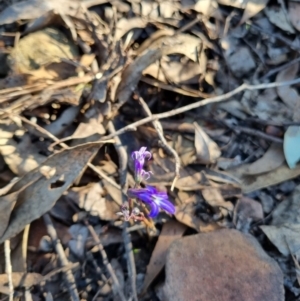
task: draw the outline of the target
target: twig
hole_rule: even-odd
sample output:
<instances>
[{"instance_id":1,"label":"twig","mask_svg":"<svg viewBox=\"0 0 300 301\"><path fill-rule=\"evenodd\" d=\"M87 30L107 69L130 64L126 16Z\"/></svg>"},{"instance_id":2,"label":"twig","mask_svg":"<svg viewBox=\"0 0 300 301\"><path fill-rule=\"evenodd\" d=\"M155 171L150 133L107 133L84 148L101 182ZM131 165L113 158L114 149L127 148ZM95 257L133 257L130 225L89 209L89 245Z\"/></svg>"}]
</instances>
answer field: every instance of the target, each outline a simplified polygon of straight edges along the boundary
<instances>
[{"instance_id":1,"label":"twig","mask_svg":"<svg viewBox=\"0 0 300 301\"><path fill-rule=\"evenodd\" d=\"M258 137L272 142L279 143L283 144L283 140L280 138L272 136L258 130L244 127L240 126L230 126L226 124L228 127L234 131L238 132L242 132L253 136L257 136Z\"/></svg>"},{"instance_id":2,"label":"twig","mask_svg":"<svg viewBox=\"0 0 300 301\"><path fill-rule=\"evenodd\" d=\"M70 265L67 258L65 254L61 243L59 239L58 238L56 230L49 215L49 214L46 213L43 217L44 222L48 233L51 239L54 246L56 252L58 256L62 267L66 267ZM69 293L72 301L80 301L80 300L75 282L74 276L71 270L66 270L64 273Z\"/></svg>"},{"instance_id":3,"label":"twig","mask_svg":"<svg viewBox=\"0 0 300 301\"><path fill-rule=\"evenodd\" d=\"M176 151L170 146L168 144L164 136L163 129L161 123L157 120L153 120L152 123L157 132L158 136L161 141L162 145L166 150L168 152L174 157L175 161L175 177L172 184L171 189L172 192L173 190L175 185L180 175L179 176L180 170L180 159ZM146 114L150 117L152 116L152 113L150 109L147 104L142 97L138 95L139 100Z\"/></svg>"},{"instance_id":4,"label":"twig","mask_svg":"<svg viewBox=\"0 0 300 301\"><path fill-rule=\"evenodd\" d=\"M125 249L127 257L127 262L130 280L131 280L131 287L133 299L136 301L138 301L137 295L136 284L136 270L133 252L132 249L131 235L128 231L128 226L127 222L123 222L123 229L122 234L124 242ZM119 166L120 182L122 193L122 200L123 204L127 202L126 192L127 190L127 170L128 158L127 153L118 136L116 136L114 145L118 154L119 158ZM108 129L111 134L116 133L115 128L111 120L108 124Z\"/></svg>"},{"instance_id":5,"label":"twig","mask_svg":"<svg viewBox=\"0 0 300 301\"><path fill-rule=\"evenodd\" d=\"M260 80L262 80L266 79L271 76L281 71L286 69L291 66L299 62L300 62L300 57L297 58L282 65L271 70L267 73L261 77L260 76Z\"/></svg>"},{"instance_id":6,"label":"twig","mask_svg":"<svg viewBox=\"0 0 300 301\"><path fill-rule=\"evenodd\" d=\"M88 222L86 219L84 222L88 229L90 233L97 245L101 254L103 261L103 263L106 267L111 277L119 296L122 301L126 301L126 299L120 285L117 277L109 261L105 250L100 240L100 239L94 229Z\"/></svg>"},{"instance_id":7,"label":"twig","mask_svg":"<svg viewBox=\"0 0 300 301\"><path fill-rule=\"evenodd\" d=\"M5 261L5 268L8 279L9 297L9 301L13 301L14 291L13 283L12 278L12 269L10 253L11 253L10 242L9 238L7 241L6 239L4 243Z\"/></svg>"},{"instance_id":8,"label":"twig","mask_svg":"<svg viewBox=\"0 0 300 301\"><path fill-rule=\"evenodd\" d=\"M110 139L124 133L129 130L155 120L166 118L177 115L196 108L210 104L217 103L225 101L229 99L235 95L246 90L251 90L249 91L267 89L282 86L287 86L296 84L300 83L300 78L298 78L293 80L284 82L277 82L262 84L254 85L250 85L245 83L233 90L229 92L222 95L210 98L205 99L179 108L168 111L163 113L155 114L130 124L117 131L116 132L101 138L100 141Z\"/></svg>"}]
</instances>

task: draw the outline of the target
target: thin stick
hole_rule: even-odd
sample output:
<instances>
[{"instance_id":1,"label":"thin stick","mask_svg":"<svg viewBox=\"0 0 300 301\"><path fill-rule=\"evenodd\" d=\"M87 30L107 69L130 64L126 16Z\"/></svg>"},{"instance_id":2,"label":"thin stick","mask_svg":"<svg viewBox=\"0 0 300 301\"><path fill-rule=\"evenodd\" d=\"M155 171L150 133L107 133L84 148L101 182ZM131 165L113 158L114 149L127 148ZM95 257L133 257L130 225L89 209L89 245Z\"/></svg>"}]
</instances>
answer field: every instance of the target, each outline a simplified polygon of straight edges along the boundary
<instances>
[{"instance_id":1,"label":"thin stick","mask_svg":"<svg viewBox=\"0 0 300 301\"><path fill-rule=\"evenodd\" d=\"M49 215L49 214L46 213L43 217L44 222L48 233L51 239L54 246L56 252L58 256L62 267L66 267L70 265L67 258L65 254L61 243L59 239L58 238L56 230ZM64 273L65 278L67 285L68 290L72 301L80 301L75 281L74 276L71 270L66 270Z\"/></svg>"},{"instance_id":2,"label":"thin stick","mask_svg":"<svg viewBox=\"0 0 300 301\"><path fill-rule=\"evenodd\" d=\"M174 157L175 161L175 177L172 184L171 189L172 192L179 177L180 168L181 162L180 164L180 159L176 151L170 146L168 144L164 136L163 129L161 123L157 120L153 120L152 123L157 132L158 136L161 141L162 145L166 150L168 152ZM138 96L140 102L144 110L149 117L151 117L152 113L150 109L147 104L141 96Z\"/></svg>"},{"instance_id":3,"label":"thin stick","mask_svg":"<svg viewBox=\"0 0 300 301\"><path fill-rule=\"evenodd\" d=\"M300 83L300 78L298 78L293 80L284 82L278 82L280 83L275 82L266 84L250 85L245 83L233 90L229 92L222 95L210 98L205 99L182 107L158 114L153 114L153 115L140 120L136 122L130 124L115 132L100 139L100 141L110 139L124 133L129 130L155 120L166 118L177 115L196 108L210 104L217 103L225 101L229 99L235 95L246 90L251 90L249 91L267 89L276 87L293 85Z\"/></svg>"},{"instance_id":4,"label":"thin stick","mask_svg":"<svg viewBox=\"0 0 300 301\"><path fill-rule=\"evenodd\" d=\"M10 242L9 238L7 241L6 239L4 243L5 261L5 268L8 279L9 297L9 301L13 301L14 291L13 283L12 278L12 269L10 253L11 253Z\"/></svg>"},{"instance_id":5,"label":"thin stick","mask_svg":"<svg viewBox=\"0 0 300 301\"><path fill-rule=\"evenodd\" d=\"M106 266L107 270L109 273L115 286L119 296L122 301L126 301L126 299L120 285L117 277L109 261L105 250L102 243L101 242L99 237L92 226L89 224L87 220L85 220L85 224L98 247L103 260L103 264Z\"/></svg>"},{"instance_id":6,"label":"thin stick","mask_svg":"<svg viewBox=\"0 0 300 301\"><path fill-rule=\"evenodd\" d=\"M136 270L133 251L132 248L131 236L128 230L128 223L124 222L123 225L123 229L122 234L124 242L125 249L127 257L127 263L131 285L132 294L134 301L138 301L137 295L136 282ZM118 136L116 136L114 145L119 157L119 166L120 182L122 193L122 200L123 204L127 202L126 192L128 187L127 180L127 169L128 159L127 152L120 139ZM110 133L115 133L115 129L114 125L111 120L108 124L108 129Z\"/></svg>"}]
</instances>

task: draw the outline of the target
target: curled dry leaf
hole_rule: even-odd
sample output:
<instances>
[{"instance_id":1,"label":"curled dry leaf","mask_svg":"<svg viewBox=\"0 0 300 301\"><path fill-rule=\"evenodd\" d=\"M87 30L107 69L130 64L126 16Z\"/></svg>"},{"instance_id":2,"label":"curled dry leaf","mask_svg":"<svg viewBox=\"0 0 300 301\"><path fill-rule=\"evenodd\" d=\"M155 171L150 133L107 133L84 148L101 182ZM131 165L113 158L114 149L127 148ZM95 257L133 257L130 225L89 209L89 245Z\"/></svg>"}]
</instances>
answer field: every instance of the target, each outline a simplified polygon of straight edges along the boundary
<instances>
[{"instance_id":1,"label":"curled dry leaf","mask_svg":"<svg viewBox=\"0 0 300 301\"><path fill-rule=\"evenodd\" d=\"M21 231L25 226L41 216L52 208L55 203L62 194L76 179L86 166L86 165L96 154L100 146L99 142L83 145L62 151L53 155L46 160L42 166L56 167L56 174L48 179L40 173L40 168L35 169L25 175L17 182L13 186L8 193L0 198L2 204L8 197L10 202L6 201L10 207L6 209L6 214L9 218L8 224L1 223L2 228L6 228L5 232L1 234L0 242L12 237Z\"/></svg>"},{"instance_id":2,"label":"curled dry leaf","mask_svg":"<svg viewBox=\"0 0 300 301\"><path fill-rule=\"evenodd\" d=\"M250 175L254 175L272 171L273 170L281 166L284 162L284 157L282 145L277 143L272 143L268 150L266 152L261 158L254 162L249 165L244 165L244 173Z\"/></svg>"},{"instance_id":3,"label":"curled dry leaf","mask_svg":"<svg viewBox=\"0 0 300 301\"><path fill-rule=\"evenodd\" d=\"M209 137L196 122L194 123L195 129L195 142L196 154L198 163L206 164L215 163L218 158L220 157L221 153L221 152L217 144L212 140Z\"/></svg>"}]
</instances>

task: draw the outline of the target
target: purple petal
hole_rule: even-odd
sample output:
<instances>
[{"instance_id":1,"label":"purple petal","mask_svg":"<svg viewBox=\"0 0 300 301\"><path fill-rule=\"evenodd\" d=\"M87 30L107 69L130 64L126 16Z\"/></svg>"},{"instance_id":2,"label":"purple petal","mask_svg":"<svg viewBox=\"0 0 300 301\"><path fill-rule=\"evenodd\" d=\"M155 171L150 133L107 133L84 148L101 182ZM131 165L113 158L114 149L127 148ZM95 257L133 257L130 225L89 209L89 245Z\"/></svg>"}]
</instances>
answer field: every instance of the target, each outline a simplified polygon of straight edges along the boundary
<instances>
[{"instance_id":1,"label":"purple petal","mask_svg":"<svg viewBox=\"0 0 300 301\"><path fill-rule=\"evenodd\" d=\"M176 209L174 205L168 200L163 200L162 202L161 200L160 207L160 208L173 215L174 214L175 214Z\"/></svg>"},{"instance_id":2,"label":"purple petal","mask_svg":"<svg viewBox=\"0 0 300 301\"><path fill-rule=\"evenodd\" d=\"M159 208L157 204L153 202L150 204L151 210L148 216L148 217L152 217L150 218L156 217L159 213Z\"/></svg>"}]
</instances>

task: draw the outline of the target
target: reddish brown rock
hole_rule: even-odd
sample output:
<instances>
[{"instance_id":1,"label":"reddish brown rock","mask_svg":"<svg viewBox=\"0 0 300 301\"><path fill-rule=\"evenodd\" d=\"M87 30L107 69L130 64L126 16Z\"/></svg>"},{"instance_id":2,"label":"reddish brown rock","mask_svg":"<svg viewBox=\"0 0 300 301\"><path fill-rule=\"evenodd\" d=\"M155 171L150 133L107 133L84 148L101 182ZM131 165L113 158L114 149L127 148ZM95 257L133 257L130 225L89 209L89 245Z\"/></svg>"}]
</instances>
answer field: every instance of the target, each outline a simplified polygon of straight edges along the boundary
<instances>
[{"instance_id":1,"label":"reddish brown rock","mask_svg":"<svg viewBox=\"0 0 300 301\"><path fill-rule=\"evenodd\" d=\"M166 281L163 289L164 301L280 301L284 301L283 275L279 267L275 261L266 254L254 237L250 235L239 232L235 230L224 229L215 232L205 233L189 236L176 240L171 246L167 255L166 270Z\"/></svg>"}]
</instances>

